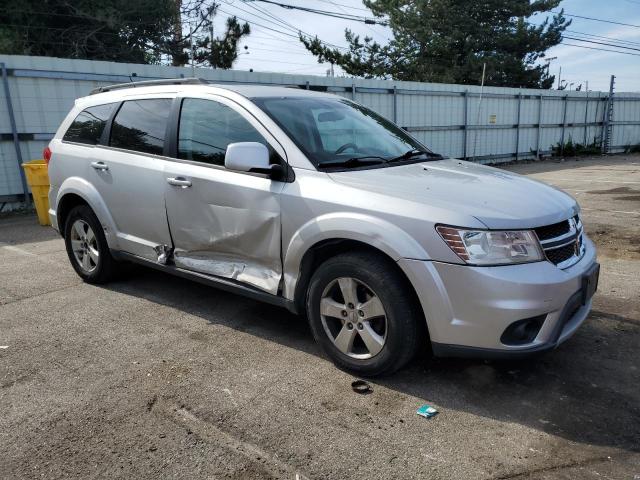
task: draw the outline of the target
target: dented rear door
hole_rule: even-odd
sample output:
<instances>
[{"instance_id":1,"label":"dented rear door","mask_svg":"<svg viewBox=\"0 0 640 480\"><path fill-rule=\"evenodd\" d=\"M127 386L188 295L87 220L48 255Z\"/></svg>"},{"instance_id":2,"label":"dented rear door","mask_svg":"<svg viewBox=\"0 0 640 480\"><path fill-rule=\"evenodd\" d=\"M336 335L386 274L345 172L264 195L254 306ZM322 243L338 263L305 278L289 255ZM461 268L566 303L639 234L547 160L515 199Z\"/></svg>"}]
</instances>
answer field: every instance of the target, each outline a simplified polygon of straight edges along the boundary
<instances>
[{"instance_id":1,"label":"dented rear door","mask_svg":"<svg viewBox=\"0 0 640 480\"><path fill-rule=\"evenodd\" d=\"M168 219L173 245L173 262L180 268L235 280L274 294L278 292L282 273L281 250L281 223L280 194L284 184L261 175L226 170L224 166L224 155L227 144L243 141L261 141L269 146L261 125L234 103L222 98L217 100L189 98L182 100L176 147L176 161L167 163L165 173L165 197Z\"/></svg>"}]
</instances>

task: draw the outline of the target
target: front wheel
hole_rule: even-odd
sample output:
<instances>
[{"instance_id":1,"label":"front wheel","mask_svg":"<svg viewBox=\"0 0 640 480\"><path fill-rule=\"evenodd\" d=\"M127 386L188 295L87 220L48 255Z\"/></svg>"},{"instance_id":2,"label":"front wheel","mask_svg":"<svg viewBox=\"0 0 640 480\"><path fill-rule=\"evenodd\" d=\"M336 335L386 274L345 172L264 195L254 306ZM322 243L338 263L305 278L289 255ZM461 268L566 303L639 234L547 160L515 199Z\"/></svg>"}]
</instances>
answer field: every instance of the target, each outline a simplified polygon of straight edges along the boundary
<instances>
[{"instance_id":1,"label":"front wheel","mask_svg":"<svg viewBox=\"0 0 640 480\"><path fill-rule=\"evenodd\" d=\"M338 366L366 376L389 374L405 365L414 355L419 344L421 316L410 291L411 287L392 262L377 255L366 252L357 252L339 255L328 260L317 269L310 282L307 299L307 313L315 339Z\"/></svg>"}]
</instances>

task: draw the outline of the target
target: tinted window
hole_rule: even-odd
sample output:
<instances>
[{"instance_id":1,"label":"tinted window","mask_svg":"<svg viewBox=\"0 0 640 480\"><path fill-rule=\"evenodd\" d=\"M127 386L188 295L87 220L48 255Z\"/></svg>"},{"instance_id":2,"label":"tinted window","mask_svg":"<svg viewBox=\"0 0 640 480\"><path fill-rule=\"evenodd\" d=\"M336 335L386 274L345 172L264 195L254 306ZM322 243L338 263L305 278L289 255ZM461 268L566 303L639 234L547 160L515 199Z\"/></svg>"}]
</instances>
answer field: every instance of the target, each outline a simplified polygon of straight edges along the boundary
<instances>
[{"instance_id":1,"label":"tinted window","mask_svg":"<svg viewBox=\"0 0 640 480\"><path fill-rule=\"evenodd\" d=\"M220 165L224 165L224 159L227 146L231 143L242 142L259 142L268 146L266 141L254 128L251 124L238 113L225 105L214 101L197 99L185 99L182 105L179 125L178 146L178 158Z\"/></svg>"},{"instance_id":2,"label":"tinted window","mask_svg":"<svg viewBox=\"0 0 640 480\"><path fill-rule=\"evenodd\" d=\"M107 122L117 104L114 103L90 107L84 110L77 116L64 135L63 140L86 144L94 145L98 144Z\"/></svg>"},{"instance_id":3,"label":"tinted window","mask_svg":"<svg viewBox=\"0 0 640 480\"><path fill-rule=\"evenodd\" d=\"M166 126L172 100L168 99L147 99L143 100L126 101L116 115L112 126L110 144L111 146L146 153L161 155L163 151Z\"/></svg>"}]
</instances>

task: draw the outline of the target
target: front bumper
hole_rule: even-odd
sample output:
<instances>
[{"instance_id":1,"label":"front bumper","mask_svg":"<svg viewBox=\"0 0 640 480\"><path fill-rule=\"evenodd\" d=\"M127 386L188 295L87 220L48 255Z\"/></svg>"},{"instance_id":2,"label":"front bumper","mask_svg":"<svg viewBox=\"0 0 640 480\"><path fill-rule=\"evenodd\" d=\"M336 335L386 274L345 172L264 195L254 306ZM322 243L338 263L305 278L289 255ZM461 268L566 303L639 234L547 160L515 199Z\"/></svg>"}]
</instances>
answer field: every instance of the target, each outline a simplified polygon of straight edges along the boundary
<instances>
[{"instance_id":1,"label":"front bumper","mask_svg":"<svg viewBox=\"0 0 640 480\"><path fill-rule=\"evenodd\" d=\"M553 349L572 335L587 317L591 308L590 300L583 305L581 299L582 281L584 274L596 263L596 252L592 242L584 235L585 251L583 257L574 265L563 271L548 261L517 265L492 267L478 267L429 261L402 259L398 263L408 276L419 296L425 315L435 356L466 356L490 358L521 357ZM533 340L525 344L508 345L501 342L501 337L506 328L515 321L544 315L542 326Z\"/></svg>"}]
</instances>

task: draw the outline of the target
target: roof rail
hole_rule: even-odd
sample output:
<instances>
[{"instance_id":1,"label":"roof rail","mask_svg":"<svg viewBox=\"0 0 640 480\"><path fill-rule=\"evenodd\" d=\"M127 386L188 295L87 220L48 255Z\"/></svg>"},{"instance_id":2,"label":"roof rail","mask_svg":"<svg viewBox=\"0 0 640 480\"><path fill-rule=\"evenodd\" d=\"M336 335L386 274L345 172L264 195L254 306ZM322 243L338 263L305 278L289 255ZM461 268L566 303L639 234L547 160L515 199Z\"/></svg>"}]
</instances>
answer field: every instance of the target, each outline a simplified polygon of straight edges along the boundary
<instances>
[{"instance_id":1,"label":"roof rail","mask_svg":"<svg viewBox=\"0 0 640 480\"><path fill-rule=\"evenodd\" d=\"M200 84L208 84L209 82L205 79L193 77L187 78L179 78L131 82L104 86L93 89L90 93L90 95L121 89L144 87L148 86L169 85Z\"/></svg>"}]
</instances>

